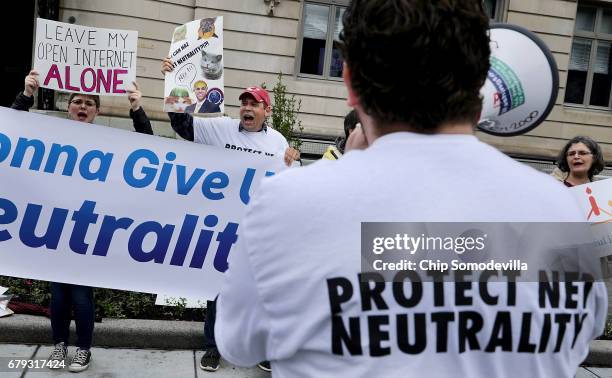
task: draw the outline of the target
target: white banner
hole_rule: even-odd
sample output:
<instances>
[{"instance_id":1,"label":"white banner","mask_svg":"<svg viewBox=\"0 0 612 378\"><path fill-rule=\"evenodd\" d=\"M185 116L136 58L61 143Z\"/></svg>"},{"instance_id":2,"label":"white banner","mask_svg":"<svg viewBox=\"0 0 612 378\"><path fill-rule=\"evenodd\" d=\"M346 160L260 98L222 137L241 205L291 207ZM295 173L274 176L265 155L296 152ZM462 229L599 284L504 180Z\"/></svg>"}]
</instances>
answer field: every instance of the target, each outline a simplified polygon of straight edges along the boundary
<instances>
[{"instance_id":1,"label":"white banner","mask_svg":"<svg viewBox=\"0 0 612 378\"><path fill-rule=\"evenodd\" d=\"M36 30L36 43L34 47L34 67L39 73L39 82L41 87L70 92L101 95L120 96L126 93L125 89L136 79L136 63L138 32L125 30L97 28L59 22L38 18Z\"/></svg>"},{"instance_id":2,"label":"white banner","mask_svg":"<svg viewBox=\"0 0 612 378\"><path fill-rule=\"evenodd\" d=\"M223 17L216 17L196 20L180 26L175 29L173 35L169 53L173 63L173 71L165 75L164 96L164 112L209 113L224 113L224 72L223 49Z\"/></svg>"},{"instance_id":3,"label":"white banner","mask_svg":"<svg viewBox=\"0 0 612 378\"><path fill-rule=\"evenodd\" d=\"M129 132L0 107L0 275L153 293L164 293L174 297L213 298L219 290L229 254L236 242L245 208L260 179L284 168L282 158L260 156L198 144Z\"/></svg>"},{"instance_id":4,"label":"white banner","mask_svg":"<svg viewBox=\"0 0 612 378\"><path fill-rule=\"evenodd\" d=\"M600 257L612 255L612 179L608 179L577 186L570 188L583 211L586 219L591 224L591 228L595 237L597 250Z\"/></svg>"}]
</instances>

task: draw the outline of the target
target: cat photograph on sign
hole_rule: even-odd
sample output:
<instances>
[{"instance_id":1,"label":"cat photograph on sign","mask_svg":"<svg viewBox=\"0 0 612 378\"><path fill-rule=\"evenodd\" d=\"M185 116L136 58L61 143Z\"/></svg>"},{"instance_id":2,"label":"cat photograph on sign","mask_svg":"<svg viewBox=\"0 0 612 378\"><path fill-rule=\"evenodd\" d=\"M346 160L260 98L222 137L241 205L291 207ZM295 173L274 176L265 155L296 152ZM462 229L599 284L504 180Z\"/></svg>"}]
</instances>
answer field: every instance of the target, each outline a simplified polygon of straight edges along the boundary
<instances>
[{"instance_id":1,"label":"cat photograph on sign","mask_svg":"<svg viewBox=\"0 0 612 378\"><path fill-rule=\"evenodd\" d=\"M179 113L222 113L224 109L224 90L223 33L223 17L212 17L193 21L176 28L173 33L169 54L173 64L173 71L165 75L164 92L164 111Z\"/></svg>"}]
</instances>

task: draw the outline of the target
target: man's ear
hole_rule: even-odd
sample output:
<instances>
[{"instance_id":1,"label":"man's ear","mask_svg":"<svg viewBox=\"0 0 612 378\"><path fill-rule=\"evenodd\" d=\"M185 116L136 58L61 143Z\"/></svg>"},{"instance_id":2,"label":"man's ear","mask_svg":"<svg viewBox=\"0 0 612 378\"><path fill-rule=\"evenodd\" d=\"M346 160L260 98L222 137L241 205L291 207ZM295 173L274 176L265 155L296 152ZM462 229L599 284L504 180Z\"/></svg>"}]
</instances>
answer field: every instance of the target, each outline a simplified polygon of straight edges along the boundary
<instances>
[{"instance_id":1,"label":"man's ear","mask_svg":"<svg viewBox=\"0 0 612 378\"><path fill-rule=\"evenodd\" d=\"M269 105L265 107L265 116L268 117L271 115L272 111L272 107Z\"/></svg>"},{"instance_id":2,"label":"man's ear","mask_svg":"<svg viewBox=\"0 0 612 378\"><path fill-rule=\"evenodd\" d=\"M343 64L343 74L342 74L344 82L348 92L347 101L348 106L353 108L360 102L355 92L352 87L352 83L351 74L350 70L345 61Z\"/></svg>"}]
</instances>

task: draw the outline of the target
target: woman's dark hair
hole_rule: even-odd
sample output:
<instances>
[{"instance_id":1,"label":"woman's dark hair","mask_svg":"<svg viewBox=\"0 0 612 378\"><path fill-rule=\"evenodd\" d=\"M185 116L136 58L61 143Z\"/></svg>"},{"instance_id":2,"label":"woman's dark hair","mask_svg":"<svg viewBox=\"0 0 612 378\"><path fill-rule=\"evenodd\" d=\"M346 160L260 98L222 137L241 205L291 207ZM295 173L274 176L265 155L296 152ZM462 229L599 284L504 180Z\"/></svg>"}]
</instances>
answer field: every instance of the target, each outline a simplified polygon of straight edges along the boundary
<instances>
[{"instance_id":1,"label":"woman's dark hair","mask_svg":"<svg viewBox=\"0 0 612 378\"><path fill-rule=\"evenodd\" d=\"M567 152L571 146L578 143L582 143L587 146L593 157L593 162L588 172L588 178L592 181L593 177L602 171L605 165L604 163L603 154L597 142L595 142L592 138L585 136L576 136L567 142L559 154L556 163L559 169L563 172L569 172L570 170L567 160Z\"/></svg>"},{"instance_id":2,"label":"woman's dark hair","mask_svg":"<svg viewBox=\"0 0 612 378\"><path fill-rule=\"evenodd\" d=\"M343 24L344 28L340 37L343 56L350 70L351 85L366 113L373 117L379 127L395 123L406 123L415 131L431 133L444 122L476 122L482 107L480 91L487 77L490 52L488 29L488 18L484 11L480 0L352 0L344 15Z\"/></svg>"},{"instance_id":3,"label":"woman's dark hair","mask_svg":"<svg viewBox=\"0 0 612 378\"><path fill-rule=\"evenodd\" d=\"M345 146L351 130L355 129L356 126L360 121L357 114L355 110L351 110L344 118L344 131L345 133L344 137L338 137L336 140L336 146L341 153L344 153Z\"/></svg>"}]
</instances>

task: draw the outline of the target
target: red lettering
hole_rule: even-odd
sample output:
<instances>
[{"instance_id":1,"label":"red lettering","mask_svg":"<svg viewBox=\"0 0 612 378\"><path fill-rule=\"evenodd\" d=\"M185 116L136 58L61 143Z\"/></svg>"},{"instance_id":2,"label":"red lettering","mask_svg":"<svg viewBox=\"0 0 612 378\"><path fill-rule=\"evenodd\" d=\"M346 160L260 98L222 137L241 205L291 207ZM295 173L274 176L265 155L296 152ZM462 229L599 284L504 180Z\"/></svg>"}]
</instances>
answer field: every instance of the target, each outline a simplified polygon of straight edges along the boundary
<instances>
[{"instance_id":1,"label":"red lettering","mask_svg":"<svg viewBox=\"0 0 612 378\"><path fill-rule=\"evenodd\" d=\"M92 68L88 67L82 71L80 79L81 89L85 92L91 92L95 90L96 88L96 74L95 72ZM92 73L91 74L91 85L89 88L86 83L85 77L88 72Z\"/></svg>"},{"instance_id":2,"label":"red lettering","mask_svg":"<svg viewBox=\"0 0 612 378\"><path fill-rule=\"evenodd\" d=\"M106 78L105 76L102 69L97 69L97 74L98 78L97 83L97 92L100 93L100 87L102 83L104 90L106 93L110 92L111 88L112 78L112 70L108 69L106 70L107 74Z\"/></svg>"},{"instance_id":3,"label":"red lettering","mask_svg":"<svg viewBox=\"0 0 612 378\"><path fill-rule=\"evenodd\" d=\"M59 89L63 89L63 86L61 76L59 72L59 70L56 64L52 64L52 65L44 81L44 84L46 87L51 79L55 79L57 80Z\"/></svg>"},{"instance_id":4,"label":"red lettering","mask_svg":"<svg viewBox=\"0 0 612 378\"><path fill-rule=\"evenodd\" d=\"M113 71L113 93L126 93L126 91L122 89L118 89L117 86L123 84L123 80L118 79L117 75L121 74L125 74L129 71L128 70L122 69L117 69Z\"/></svg>"},{"instance_id":5,"label":"red lettering","mask_svg":"<svg viewBox=\"0 0 612 378\"><path fill-rule=\"evenodd\" d=\"M70 83L70 66L66 66L65 69L66 84L65 87L66 90L70 90L78 92L80 88L72 86Z\"/></svg>"}]
</instances>

